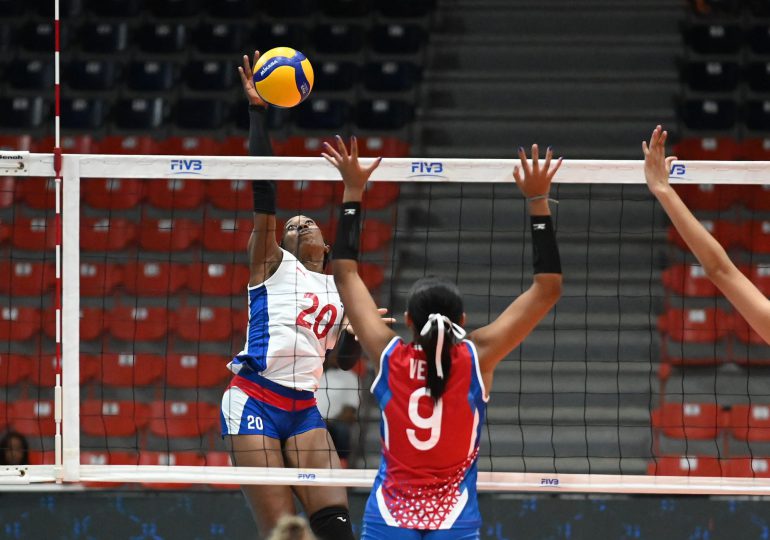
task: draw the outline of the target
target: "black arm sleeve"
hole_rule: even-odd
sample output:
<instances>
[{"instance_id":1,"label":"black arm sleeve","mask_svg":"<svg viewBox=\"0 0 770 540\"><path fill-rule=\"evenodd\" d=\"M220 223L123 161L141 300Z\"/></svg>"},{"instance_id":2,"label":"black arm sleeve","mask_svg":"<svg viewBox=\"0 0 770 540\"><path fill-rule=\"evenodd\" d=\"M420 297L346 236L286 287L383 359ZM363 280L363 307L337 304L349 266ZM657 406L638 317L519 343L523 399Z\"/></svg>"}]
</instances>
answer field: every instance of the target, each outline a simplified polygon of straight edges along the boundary
<instances>
[{"instance_id":1,"label":"black arm sleeve","mask_svg":"<svg viewBox=\"0 0 770 540\"><path fill-rule=\"evenodd\" d=\"M248 147L250 156L274 156L267 126L267 113L265 108L259 106L249 105L249 112L250 123ZM254 212L275 215L275 181L253 180L252 184Z\"/></svg>"},{"instance_id":2,"label":"black arm sleeve","mask_svg":"<svg viewBox=\"0 0 770 540\"><path fill-rule=\"evenodd\" d=\"M335 348L331 353L336 356L336 361L339 368L346 371L352 369L363 353L360 343L349 332L342 330Z\"/></svg>"}]
</instances>

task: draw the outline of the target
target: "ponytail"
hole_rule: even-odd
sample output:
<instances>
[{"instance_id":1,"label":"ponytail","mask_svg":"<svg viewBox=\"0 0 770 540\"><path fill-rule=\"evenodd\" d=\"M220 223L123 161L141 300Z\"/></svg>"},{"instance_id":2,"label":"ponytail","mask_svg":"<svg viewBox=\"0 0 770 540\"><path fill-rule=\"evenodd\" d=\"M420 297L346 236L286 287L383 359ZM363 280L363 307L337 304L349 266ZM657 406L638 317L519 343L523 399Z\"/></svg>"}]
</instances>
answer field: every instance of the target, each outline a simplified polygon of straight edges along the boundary
<instances>
[{"instance_id":1,"label":"ponytail","mask_svg":"<svg viewBox=\"0 0 770 540\"><path fill-rule=\"evenodd\" d=\"M450 374L451 366L451 350L454 345L465 336L465 331L458 325L454 323L447 317L441 314L433 313L429 317L416 339L417 343L421 346L426 355L427 365L427 374L426 385L434 402L438 402L445 390L447 380Z\"/></svg>"}]
</instances>

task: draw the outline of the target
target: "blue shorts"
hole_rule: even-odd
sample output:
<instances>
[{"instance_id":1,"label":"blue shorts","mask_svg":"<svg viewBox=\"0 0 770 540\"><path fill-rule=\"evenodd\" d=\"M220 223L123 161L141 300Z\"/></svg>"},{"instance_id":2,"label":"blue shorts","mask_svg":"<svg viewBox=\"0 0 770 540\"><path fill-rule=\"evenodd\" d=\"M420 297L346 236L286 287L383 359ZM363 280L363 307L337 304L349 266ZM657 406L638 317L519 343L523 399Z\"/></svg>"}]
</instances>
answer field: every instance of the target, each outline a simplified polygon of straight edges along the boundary
<instances>
[{"instance_id":1,"label":"blue shorts","mask_svg":"<svg viewBox=\"0 0 770 540\"><path fill-rule=\"evenodd\" d=\"M479 528L457 528L442 530L420 530L399 528L378 523L369 523L364 521L361 540L480 540Z\"/></svg>"},{"instance_id":2,"label":"blue shorts","mask_svg":"<svg viewBox=\"0 0 770 540\"><path fill-rule=\"evenodd\" d=\"M222 436L233 435L262 435L282 441L313 429L326 429L326 425L315 403L314 393L306 391L298 391L283 387L263 378L250 376L248 380L236 376L223 395L220 414Z\"/></svg>"}]
</instances>

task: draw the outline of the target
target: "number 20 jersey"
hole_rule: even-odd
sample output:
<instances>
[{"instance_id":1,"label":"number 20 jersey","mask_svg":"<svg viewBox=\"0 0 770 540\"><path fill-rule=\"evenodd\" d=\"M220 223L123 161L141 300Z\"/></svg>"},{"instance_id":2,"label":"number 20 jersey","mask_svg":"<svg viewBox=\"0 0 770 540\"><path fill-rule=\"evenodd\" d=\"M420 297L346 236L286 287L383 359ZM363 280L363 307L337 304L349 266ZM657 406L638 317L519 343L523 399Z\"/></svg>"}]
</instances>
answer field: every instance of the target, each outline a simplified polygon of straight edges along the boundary
<instances>
[{"instance_id":1,"label":"number 20 jersey","mask_svg":"<svg viewBox=\"0 0 770 540\"><path fill-rule=\"evenodd\" d=\"M259 375L283 386L299 390L316 391L321 377L326 350L334 348L343 316L343 307L332 276L309 271L292 253L282 250L283 257L276 272L261 284L248 288L249 321L244 349L227 366L236 375L248 379L254 375Z\"/></svg>"},{"instance_id":2,"label":"number 20 jersey","mask_svg":"<svg viewBox=\"0 0 770 540\"><path fill-rule=\"evenodd\" d=\"M381 410L382 461L365 510L365 522L384 523L391 526L410 529L429 530L480 527L481 521L476 494L477 463L480 435L486 411L486 397L475 347L469 339L456 344L451 349L452 363L445 390L440 400L435 405L426 387L427 365L424 352L416 344L407 344L396 336L381 354L379 373L371 388Z\"/></svg>"}]
</instances>

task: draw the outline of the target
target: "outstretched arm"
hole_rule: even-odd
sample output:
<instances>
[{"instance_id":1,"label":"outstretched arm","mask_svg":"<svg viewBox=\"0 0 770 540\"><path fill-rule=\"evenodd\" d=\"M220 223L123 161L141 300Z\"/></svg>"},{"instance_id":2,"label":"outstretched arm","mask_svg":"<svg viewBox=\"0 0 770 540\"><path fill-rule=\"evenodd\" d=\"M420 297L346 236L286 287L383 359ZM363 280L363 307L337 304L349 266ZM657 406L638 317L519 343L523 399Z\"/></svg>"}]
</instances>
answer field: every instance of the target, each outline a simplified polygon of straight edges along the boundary
<instances>
[{"instance_id":1,"label":"outstretched arm","mask_svg":"<svg viewBox=\"0 0 770 540\"><path fill-rule=\"evenodd\" d=\"M523 148L519 149L520 166L516 166L513 174L518 187L526 198L531 218L534 254L533 261L535 274L531 286L519 296L491 323L471 333L469 338L477 348L481 370L487 393L491 388L494 369L500 361L525 339L561 297L562 276L559 256L552 227L548 198L551 182L562 162L561 158L551 167L552 153L550 147L546 153L545 163L540 166L537 145L532 145L532 166L527 163L526 153Z\"/></svg>"},{"instance_id":2,"label":"outstretched arm","mask_svg":"<svg viewBox=\"0 0 770 540\"><path fill-rule=\"evenodd\" d=\"M335 282L349 320L365 353L373 362L377 362L381 353L395 334L384 321L368 289L358 274L358 255L361 220L361 203L366 183L382 159L377 159L367 168L363 168L359 165L357 140L352 137L350 154L341 138L337 136L337 149L326 143L323 156L340 171L345 186L341 211L333 253L333 270Z\"/></svg>"},{"instance_id":3,"label":"outstretched arm","mask_svg":"<svg viewBox=\"0 0 770 540\"><path fill-rule=\"evenodd\" d=\"M248 242L250 269L249 285L257 285L263 282L275 272L282 259L282 253L276 240L275 199L275 185L273 181L257 180L251 182L254 204L254 226ZM252 71L248 56L243 55L243 65L238 68L244 91L249 103L248 113L250 121L248 147L250 156L272 156L273 152L267 127L266 111L268 105L259 97L251 80ZM255 51L253 60L255 65L259 57L259 52Z\"/></svg>"},{"instance_id":4,"label":"outstretched arm","mask_svg":"<svg viewBox=\"0 0 770 540\"><path fill-rule=\"evenodd\" d=\"M673 161L678 158L665 156L665 144L668 134L658 125L652 133L649 145L644 140L642 147L645 157L645 175L648 186L652 194L658 199L674 226L703 267L707 275L752 327L766 342L770 343L770 302L732 262L724 249L693 215L669 183L669 172Z\"/></svg>"}]
</instances>

